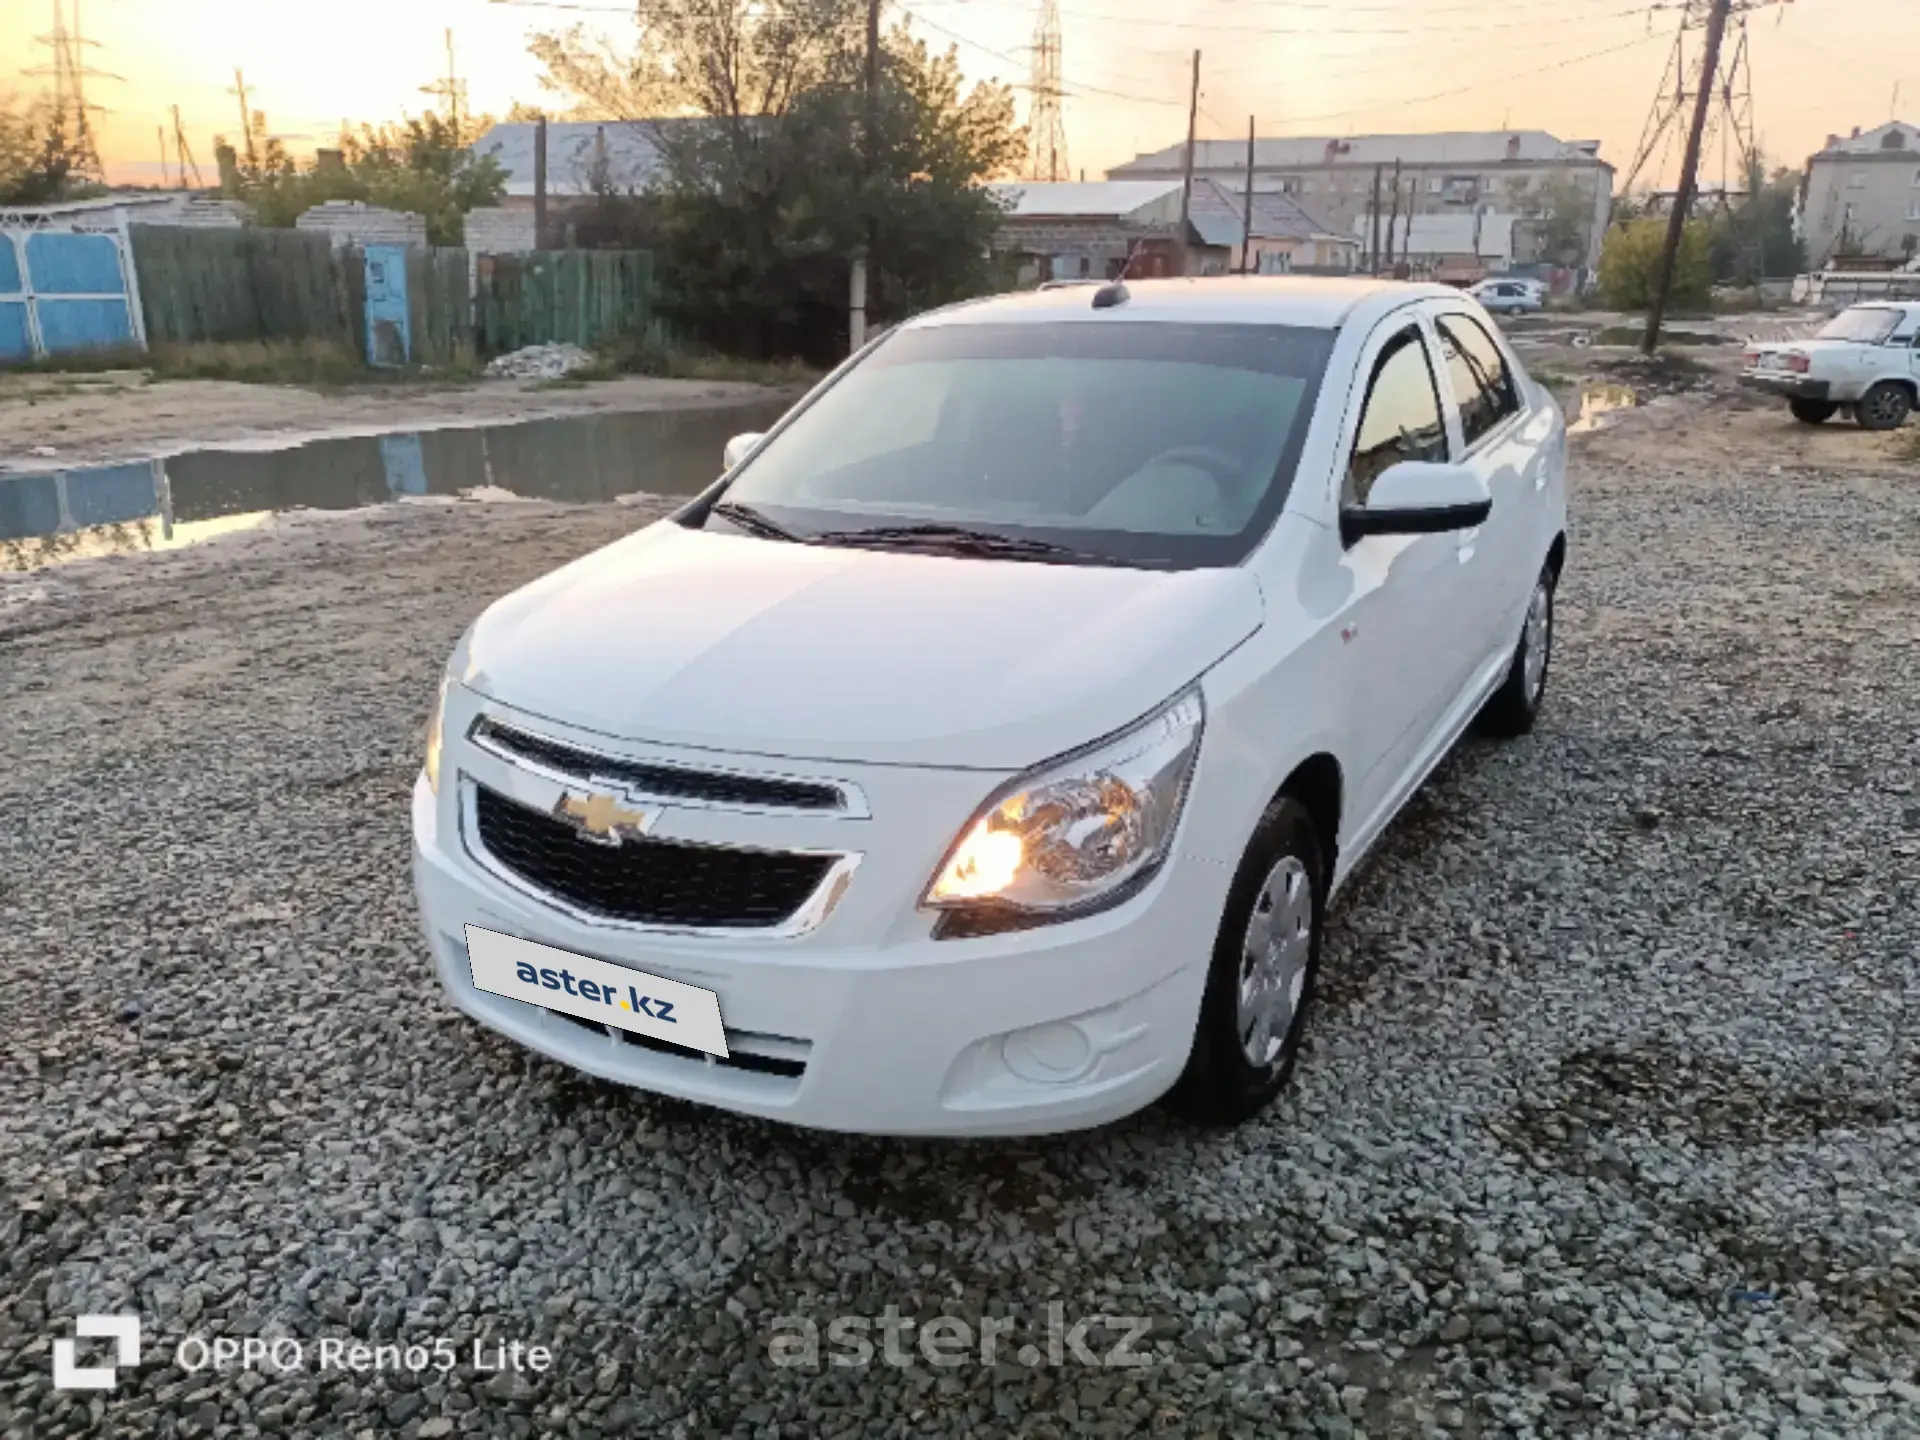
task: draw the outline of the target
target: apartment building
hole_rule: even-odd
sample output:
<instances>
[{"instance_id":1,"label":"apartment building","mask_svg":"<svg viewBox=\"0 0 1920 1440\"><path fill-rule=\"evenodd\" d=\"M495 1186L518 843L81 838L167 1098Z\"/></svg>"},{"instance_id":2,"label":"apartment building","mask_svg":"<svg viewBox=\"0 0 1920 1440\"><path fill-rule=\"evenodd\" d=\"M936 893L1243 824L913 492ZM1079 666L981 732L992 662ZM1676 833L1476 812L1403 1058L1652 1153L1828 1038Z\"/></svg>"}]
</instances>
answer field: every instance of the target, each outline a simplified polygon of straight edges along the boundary
<instances>
[{"instance_id":1,"label":"apartment building","mask_svg":"<svg viewBox=\"0 0 1920 1440\"><path fill-rule=\"evenodd\" d=\"M1810 266L1818 271L1844 256L1901 262L1920 254L1920 126L1893 121L1863 133L1857 126L1849 137L1829 136L1826 145L1809 159L1801 190L1798 223Z\"/></svg>"},{"instance_id":2,"label":"apartment building","mask_svg":"<svg viewBox=\"0 0 1920 1440\"><path fill-rule=\"evenodd\" d=\"M1541 130L1257 139L1254 148L1254 190L1290 194L1341 233L1371 235L1376 173L1380 176L1379 211L1383 231L1395 212L1392 177L1396 162L1401 170L1397 210L1404 224L1406 215L1480 215L1497 227L1510 223L1524 230L1567 194L1578 207L1584 241L1578 264L1595 267L1612 207L1613 166L1599 157L1599 141L1564 141ZM1243 140L1208 140L1195 143L1194 173L1238 191L1246 176L1246 146ZM1108 170L1110 180L1179 179L1185 144L1176 144Z\"/></svg>"}]
</instances>

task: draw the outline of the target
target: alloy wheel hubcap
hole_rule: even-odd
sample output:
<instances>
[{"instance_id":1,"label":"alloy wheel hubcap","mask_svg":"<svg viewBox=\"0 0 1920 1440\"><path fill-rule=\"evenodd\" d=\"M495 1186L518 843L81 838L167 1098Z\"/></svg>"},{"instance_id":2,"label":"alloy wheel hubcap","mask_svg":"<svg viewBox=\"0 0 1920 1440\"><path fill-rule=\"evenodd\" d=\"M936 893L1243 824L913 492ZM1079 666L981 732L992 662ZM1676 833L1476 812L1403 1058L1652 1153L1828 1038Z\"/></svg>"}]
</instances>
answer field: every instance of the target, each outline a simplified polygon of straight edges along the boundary
<instances>
[{"instance_id":1,"label":"alloy wheel hubcap","mask_svg":"<svg viewBox=\"0 0 1920 1440\"><path fill-rule=\"evenodd\" d=\"M1871 418L1877 421L1889 421L1901 414L1901 404L1898 395L1890 391L1883 391L1869 399L1869 413Z\"/></svg>"},{"instance_id":2,"label":"alloy wheel hubcap","mask_svg":"<svg viewBox=\"0 0 1920 1440\"><path fill-rule=\"evenodd\" d=\"M1270 871L1258 891L1242 945L1236 1027L1248 1062L1261 1069L1276 1062L1292 1029L1304 989L1312 943L1313 897L1311 881L1302 860L1290 855L1281 858Z\"/></svg>"},{"instance_id":3,"label":"alloy wheel hubcap","mask_svg":"<svg viewBox=\"0 0 1920 1440\"><path fill-rule=\"evenodd\" d=\"M1550 589L1544 580L1535 587L1527 614L1524 635L1523 676L1528 704L1536 703L1543 687L1551 640L1552 609Z\"/></svg>"}]
</instances>

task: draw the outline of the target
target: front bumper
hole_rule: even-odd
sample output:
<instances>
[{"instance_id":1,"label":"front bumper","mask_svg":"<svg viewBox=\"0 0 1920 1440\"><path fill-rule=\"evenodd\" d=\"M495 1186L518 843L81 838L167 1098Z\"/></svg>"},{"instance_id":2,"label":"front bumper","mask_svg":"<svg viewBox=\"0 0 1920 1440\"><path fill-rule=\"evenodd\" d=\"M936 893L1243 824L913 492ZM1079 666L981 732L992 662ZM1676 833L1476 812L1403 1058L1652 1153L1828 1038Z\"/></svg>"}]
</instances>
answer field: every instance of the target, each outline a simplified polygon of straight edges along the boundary
<instances>
[{"instance_id":1,"label":"front bumper","mask_svg":"<svg viewBox=\"0 0 1920 1440\"><path fill-rule=\"evenodd\" d=\"M1822 402L1832 399L1830 382L1790 372L1749 371L1741 373L1740 382L1745 387L1786 398Z\"/></svg>"},{"instance_id":2,"label":"front bumper","mask_svg":"<svg viewBox=\"0 0 1920 1440\"><path fill-rule=\"evenodd\" d=\"M413 794L414 877L427 944L446 995L465 1013L532 1050L607 1080L744 1113L827 1130L908 1135L1010 1135L1061 1131L1103 1124L1150 1104L1176 1082L1189 1054L1215 933L1230 877L1224 865L1176 853L1145 891L1105 914L1017 933L936 941L912 906L933 863L908 836L862 841L873 851L842 903L819 928L800 936L668 934L594 924L511 887L476 861L460 836L461 811L432 792L422 775ZM733 1061L600 1032L543 1007L479 990L473 983L463 933L466 925L495 930L716 991ZM965 810L928 830L951 835ZM965 783L984 794L992 780L974 776Z\"/></svg>"}]
</instances>

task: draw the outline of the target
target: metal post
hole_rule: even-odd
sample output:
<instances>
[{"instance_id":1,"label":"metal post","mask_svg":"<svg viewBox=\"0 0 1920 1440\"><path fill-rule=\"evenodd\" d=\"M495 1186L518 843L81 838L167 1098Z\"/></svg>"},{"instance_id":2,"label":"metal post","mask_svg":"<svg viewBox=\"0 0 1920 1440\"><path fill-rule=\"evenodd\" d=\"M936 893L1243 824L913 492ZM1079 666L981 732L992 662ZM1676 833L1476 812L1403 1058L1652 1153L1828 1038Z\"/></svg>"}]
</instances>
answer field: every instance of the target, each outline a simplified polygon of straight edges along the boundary
<instances>
[{"instance_id":1,"label":"metal post","mask_svg":"<svg viewBox=\"0 0 1920 1440\"><path fill-rule=\"evenodd\" d=\"M867 258L864 247L854 253L850 270L849 325L850 353L857 353L866 342Z\"/></svg>"},{"instance_id":2,"label":"metal post","mask_svg":"<svg viewBox=\"0 0 1920 1440\"><path fill-rule=\"evenodd\" d=\"M1246 169L1243 202L1243 238L1240 262L1240 272L1243 276L1251 271L1252 206L1255 158L1255 119L1250 114L1247 147Z\"/></svg>"},{"instance_id":3,"label":"metal post","mask_svg":"<svg viewBox=\"0 0 1920 1440\"><path fill-rule=\"evenodd\" d=\"M1390 276L1393 270L1395 256L1396 232L1398 228L1401 192L1401 161L1396 159L1393 170L1391 207L1388 225L1385 262Z\"/></svg>"},{"instance_id":4,"label":"metal post","mask_svg":"<svg viewBox=\"0 0 1920 1440\"><path fill-rule=\"evenodd\" d=\"M1183 162L1183 176L1179 222L1178 249L1180 275L1185 276L1189 270L1189 249L1190 207L1193 177L1197 102L1201 53L1197 48L1193 53L1188 129Z\"/></svg>"},{"instance_id":5,"label":"metal post","mask_svg":"<svg viewBox=\"0 0 1920 1440\"><path fill-rule=\"evenodd\" d=\"M1373 174L1370 214L1370 241L1368 255L1368 266L1370 274L1378 276L1380 266L1380 209L1382 166L1376 163Z\"/></svg>"},{"instance_id":6,"label":"metal post","mask_svg":"<svg viewBox=\"0 0 1920 1440\"><path fill-rule=\"evenodd\" d=\"M1706 27L1705 44L1693 115L1679 179L1642 342L1642 352L1650 356L1656 351L1661 327L1674 276L1678 254L1697 179L1697 169L1706 121L1714 95L1720 49L1732 0L1713 0Z\"/></svg>"},{"instance_id":7,"label":"metal post","mask_svg":"<svg viewBox=\"0 0 1920 1440\"><path fill-rule=\"evenodd\" d=\"M535 122L534 149L534 210L535 250L546 249L547 175L547 119L543 116Z\"/></svg>"}]
</instances>

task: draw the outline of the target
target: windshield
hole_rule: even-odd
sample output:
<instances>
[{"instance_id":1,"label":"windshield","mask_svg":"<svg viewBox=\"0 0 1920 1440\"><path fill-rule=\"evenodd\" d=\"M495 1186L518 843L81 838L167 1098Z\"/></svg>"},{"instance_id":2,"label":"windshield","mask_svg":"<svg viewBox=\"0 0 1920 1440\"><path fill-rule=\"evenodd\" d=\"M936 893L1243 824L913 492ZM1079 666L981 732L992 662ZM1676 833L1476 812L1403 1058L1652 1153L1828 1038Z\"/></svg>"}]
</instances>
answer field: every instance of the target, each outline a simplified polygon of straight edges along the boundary
<instances>
[{"instance_id":1,"label":"windshield","mask_svg":"<svg viewBox=\"0 0 1920 1440\"><path fill-rule=\"evenodd\" d=\"M1881 307L1856 306L1843 311L1818 332L1817 338L1870 343L1880 343L1890 336L1899 317L1899 311Z\"/></svg>"},{"instance_id":2,"label":"windshield","mask_svg":"<svg viewBox=\"0 0 1920 1440\"><path fill-rule=\"evenodd\" d=\"M1081 559L1177 567L1234 564L1252 547L1283 503L1334 335L1332 330L1243 325L1188 325L1101 320L1045 324L935 326L898 332L797 414L756 452L721 498L764 515L801 538L890 527L957 527L1065 548Z\"/></svg>"}]
</instances>

